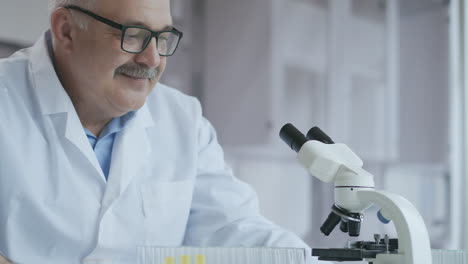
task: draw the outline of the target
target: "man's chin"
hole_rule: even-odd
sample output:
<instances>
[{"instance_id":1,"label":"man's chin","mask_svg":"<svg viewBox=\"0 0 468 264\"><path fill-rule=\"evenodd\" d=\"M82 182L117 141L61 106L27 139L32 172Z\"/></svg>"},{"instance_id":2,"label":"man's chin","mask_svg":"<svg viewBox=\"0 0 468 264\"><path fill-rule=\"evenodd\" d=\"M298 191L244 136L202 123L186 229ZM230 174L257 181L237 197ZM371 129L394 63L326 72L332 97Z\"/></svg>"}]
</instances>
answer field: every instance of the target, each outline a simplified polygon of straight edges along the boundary
<instances>
[{"instance_id":1,"label":"man's chin","mask_svg":"<svg viewBox=\"0 0 468 264\"><path fill-rule=\"evenodd\" d=\"M135 87L124 86L120 85L119 87L115 89L113 93L108 98L112 105L120 111L118 112L126 113L130 111L134 111L140 109L145 103L147 97L151 90L150 85L147 83L145 87L136 89Z\"/></svg>"},{"instance_id":2,"label":"man's chin","mask_svg":"<svg viewBox=\"0 0 468 264\"><path fill-rule=\"evenodd\" d=\"M146 101L146 97L145 100L140 100L142 99L136 100L129 100L125 102L119 102L114 105L119 111L120 113L120 115L124 115L129 112L134 111L136 111L143 107Z\"/></svg>"}]
</instances>

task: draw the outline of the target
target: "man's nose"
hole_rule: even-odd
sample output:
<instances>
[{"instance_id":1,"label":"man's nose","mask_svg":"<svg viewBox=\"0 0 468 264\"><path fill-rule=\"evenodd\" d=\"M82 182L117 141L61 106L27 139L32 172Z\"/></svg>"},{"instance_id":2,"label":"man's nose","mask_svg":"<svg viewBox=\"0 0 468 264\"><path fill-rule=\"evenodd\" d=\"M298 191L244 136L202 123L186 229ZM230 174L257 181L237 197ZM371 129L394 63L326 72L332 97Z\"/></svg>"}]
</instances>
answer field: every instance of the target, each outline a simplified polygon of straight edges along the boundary
<instances>
[{"instance_id":1,"label":"man's nose","mask_svg":"<svg viewBox=\"0 0 468 264\"><path fill-rule=\"evenodd\" d=\"M152 38L150 42L144 50L135 57L136 62L144 65L148 67L149 68L154 68L159 66L161 60L158 49L157 50L156 39Z\"/></svg>"}]
</instances>

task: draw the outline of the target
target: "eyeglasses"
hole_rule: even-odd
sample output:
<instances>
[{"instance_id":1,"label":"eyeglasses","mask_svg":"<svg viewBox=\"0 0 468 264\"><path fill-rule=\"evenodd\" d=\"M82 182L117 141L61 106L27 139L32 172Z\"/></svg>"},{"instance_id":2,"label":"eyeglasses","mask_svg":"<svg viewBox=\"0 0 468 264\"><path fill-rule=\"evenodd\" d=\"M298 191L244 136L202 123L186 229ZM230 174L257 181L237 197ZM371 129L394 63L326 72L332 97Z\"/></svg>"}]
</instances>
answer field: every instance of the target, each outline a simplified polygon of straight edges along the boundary
<instances>
[{"instance_id":1,"label":"eyeglasses","mask_svg":"<svg viewBox=\"0 0 468 264\"><path fill-rule=\"evenodd\" d=\"M150 43L152 38L155 37L156 41L156 45L160 56L165 56L165 57L173 55L178 46L183 33L175 28L169 30L157 31L153 31L145 27L139 26L123 25L98 15L90 11L74 5L68 5L63 7L65 8L75 10L83 13L101 22L119 30L122 32L121 37L121 49L126 52L136 54L143 52Z\"/></svg>"}]
</instances>

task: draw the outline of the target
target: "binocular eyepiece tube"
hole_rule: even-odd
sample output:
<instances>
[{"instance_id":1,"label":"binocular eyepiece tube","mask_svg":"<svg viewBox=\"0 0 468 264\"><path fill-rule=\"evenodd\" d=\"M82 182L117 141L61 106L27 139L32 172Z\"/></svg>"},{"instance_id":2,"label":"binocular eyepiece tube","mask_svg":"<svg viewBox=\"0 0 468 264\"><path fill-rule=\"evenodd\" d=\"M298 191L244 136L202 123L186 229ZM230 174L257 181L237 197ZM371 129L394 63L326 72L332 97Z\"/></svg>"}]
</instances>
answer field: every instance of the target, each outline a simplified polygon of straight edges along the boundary
<instances>
[{"instance_id":1,"label":"binocular eyepiece tube","mask_svg":"<svg viewBox=\"0 0 468 264\"><path fill-rule=\"evenodd\" d=\"M293 125L289 123L281 127L280 133L280 137L290 148L296 152L299 152L302 146L309 140L316 140L326 144L334 144L333 140L318 127L314 127L309 130L306 136Z\"/></svg>"}]
</instances>

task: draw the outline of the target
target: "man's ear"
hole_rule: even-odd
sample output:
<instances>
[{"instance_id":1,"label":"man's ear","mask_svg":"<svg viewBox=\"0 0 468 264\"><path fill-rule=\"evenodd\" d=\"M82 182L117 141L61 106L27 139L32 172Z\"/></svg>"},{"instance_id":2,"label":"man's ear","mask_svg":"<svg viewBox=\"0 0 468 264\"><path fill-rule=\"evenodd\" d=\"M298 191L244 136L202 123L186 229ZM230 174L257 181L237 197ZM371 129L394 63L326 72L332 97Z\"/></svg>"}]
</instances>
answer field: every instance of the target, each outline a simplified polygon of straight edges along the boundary
<instances>
[{"instance_id":1,"label":"man's ear","mask_svg":"<svg viewBox=\"0 0 468 264\"><path fill-rule=\"evenodd\" d=\"M73 42L74 32L73 32L75 24L71 13L68 9L64 8L59 8L52 12L50 19L51 25L51 30L53 35L54 41L54 45L58 46L62 50L67 53L73 51Z\"/></svg>"}]
</instances>

